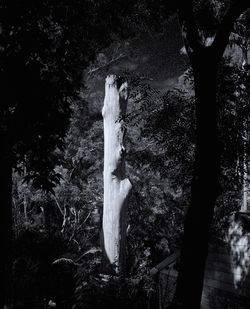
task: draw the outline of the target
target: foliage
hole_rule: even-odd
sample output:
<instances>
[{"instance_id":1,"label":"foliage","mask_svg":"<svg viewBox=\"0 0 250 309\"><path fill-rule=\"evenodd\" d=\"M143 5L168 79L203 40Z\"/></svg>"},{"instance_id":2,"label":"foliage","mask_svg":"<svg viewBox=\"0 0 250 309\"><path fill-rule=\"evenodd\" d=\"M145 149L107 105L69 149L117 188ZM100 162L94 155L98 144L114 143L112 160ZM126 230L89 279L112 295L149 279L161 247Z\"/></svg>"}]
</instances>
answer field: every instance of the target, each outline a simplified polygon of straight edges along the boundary
<instances>
[{"instance_id":1,"label":"foliage","mask_svg":"<svg viewBox=\"0 0 250 309\"><path fill-rule=\"evenodd\" d=\"M250 14L250 10L247 10L245 13L240 16L236 22L235 22L233 31L231 35L230 41L229 43L231 47L233 46L237 46L240 48L243 58L243 62L247 62L249 48L250 31L249 28ZM247 63L242 64L247 65Z\"/></svg>"},{"instance_id":2,"label":"foliage","mask_svg":"<svg viewBox=\"0 0 250 309\"><path fill-rule=\"evenodd\" d=\"M222 194L218 201L215 216L215 223L214 228L219 235L224 234L224 228L228 226L231 213L239 210L242 202L242 188L244 171L247 173L246 166L248 166L249 150L249 120L250 112L248 104L249 90L247 86L249 83L249 72L242 66L233 62L231 58L225 58L219 72L218 79L218 100L220 104L219 126L222 163L221 168L221 174Z\"/></svg>"},{"instance_id":3,"label":"foliage","mask_svg":"<svg viewBox=\"0 0 250 309\"><path fill-rule=\"evenodd\" d=\"M102 306L109 308L115 308L119 305L119 308L144 308L148 306L149 296L155 292L156 287L151 277L145 273L138 272L136 275L125 278L121 278L113 275L107 275L100 273L100 256L95 256L93 259L92 255L84 264L84 266L78 271L78 287L76 291L76 305L72 308L89 308L93 309Z\"/></svg>"},{"instance_id":4,"label":"foliage","mask_svg":"<svg viewBox=\"0 0 250 309\"><path fill-rule=\"evenodd\" d=\"M13 15L14 30L4 30L6 39L11 42L10 53L5 55L11 65L4 67L3 75L9 78L7 92L14 96L9 99L10 105L1 110L3 115L2 130L14 135L13 158L23 177L38 179L33 183L37 188L53 189L53 194L45 194L22 182L20 175L15 174L16 190L13 197L20 223L16 225L17 237L24 230L35 231L49 238L55 233L65 245L64 249L56 251L53 258L67 254L77 262L78 270L75 308L96 308L105 305L112 307L146 307L148 294L155 292L155 287L147 271L177 248L183 229L183 219L190 197L190 184L194 158L195 128L194 97L186 91L184 85L165 93L158 91L139 75L125 73L131 89L127 123L127 153L128 173L133 184L133 193L129 203L128 216L127 279L100 274L101 264L99 234L101 228L103 147L102 122L99 103L102 99L103 92L98 91L97 82L103 79L104 70L96 74L95 68L111 68L104 52L111 51L100 49L114 39L108 33L114 22L126 40L131 31L154 31L159 19L151 19L159 14L161 27L156 32L162 32L166 23L166 16L162 12L163 2L158 7L153 1L129 2L122 9L125 21L130 21L125 29L120 24L120 1L109 8L110 1L86 1L85 12L82 3L74 0L75 5L69 6L59 0L60 5L55 8L43 1L38 9L31 5L31 10L26 12L25 7L21 7L20 16ZM244 138L245 124L249 122L249 111L247 106L249 75L247 71L226 60L220 71L218 99L221 105L220 120L220 135L222 151L222 168L223 198L219 199L215 217L214 232L219 233L226 224L228 214L239 207L239 194L243 173L242 154L249 150ZM218 19L210 20L210 11L204 6L205 19L198 20L201 28L208 29L206 35L210 35L218 24ZM86 88L80 90L83 68L94 58L97 51L101 51L89 71L93 79L88 78ZM25 263L26 270L37 277L39 273L36 262ZM190 69L184 77L192 87L192 73ZM28 204L28 216L24 217L25 198ZM31 49L26 49L32 37L36 37ZM53 259L43 256L47 266ZM120 56L120 48L114 54L114 59ZM137 12L141 10L145 11L145 19ZM19 29L19 22L28 27ZM70 116L70 126L64 139ZM128 52L121 43L123 52ZM95 89L92 95L88 88ZM28 112L32 111L32 117L28 117ZM34 89L28 95L31 85ZM133 15L128 14L133 7ZM18 127L12 126L15 121ZM107 19L107 11L111 17ZM21 51L18 46L21 41ZM92 105L94 100L95 110Z\"/></svg>"},{"instance_id":5,"label":"foliage","mask_svg":"<svg viewBox=\"0 0 250 309\"><path fill-rule=\"evenodd\" d=\"M182 230L184 212L188 204L194 149L194 102L192 97L179 88L163 95L139 78L129 76L132 87L130 94L133 109L129 110L127 121L128 139L128 150L127 157L129 174L133 185L133 193L129 203L128 218L128 230L127 265L128 277L125 282L115 277L106 277L100 274L101 258L98 252L99 246L99 235L102 199L102 158L103 154L102 119L96 112L91 113L89 104L83 100L74 101L71 125L66 138L65 151L57 152L62 164L56 168L64 177L54 191L56 193L50 197L50 209L55 209L57 214L57 230L66 243L71 254L81 265L78 270L78 279L76 295L76 308L83 306L99 306L101 301L110 305L121 304L132 306L132 302L141 307L146 305L136 303L135 299L147 299L147 291L154 291L153 283L147 274L148 270L174 251L178 247ZM223 199L219 200L215 216L214 232L218 234L227 223L228 214L239 204L238 196L240 185L240 174L235 172L237 165L237 156L241 153L243 145L242 126L239 125L247 115L245 101L240 104L236 99L243 100L243 94L239 97L236 92L245 90L238 87L238 79L245 83L248 76L238 67L227 62L221 68L221 75L228 77L219 87L220 91L218 97L221 103L220 131L223 144L223 181L225 186ZM30 192L19 182L19 193L31 195L31 210L42 206L45 196L33 196L36 192ZM238 137L238 152L235 151L235 141ZM238 184L237 189L226 184ZM60 213L57 203L61 206L63 214ZM38 223L38 217L34 217L34 222ZM39 227L29 225L31 229Z\"/></svg>"},{"instance_id":6,"label":"foliage","mask_svg":"<svg viewBox=\"0 0 250 309\"><path fill-rule=\"evenodd\" d=\"M45 306L44 299L48 299L51 295L52 291L56 289L54 280L52 282L52 272L51 263L67 249L62 239L54 236L47 236L35 231L23 231L14 242L13 258L14 258L13 268L14 282L13 280L14 290L15 308L41 308Z\"/></svg>"},{"instance_id":7,"label":"foliage","mask_svg":"<svg viewBox=\"0 0 250 309\"><path fill-rule=\"evenodd\" d=\"M109 1L100 1L96 4L91 1L71 1L70 6L67 1L58 1L52 4L42 0L35 3L28 1L13 1L1 4L1 35L2 39L1 54L1 83L3 90L1 94L3 98L0 112L1 124L0 137L4 147L10 155L11 164L19 170L26 166L26 180L33 180L36 187L51 191L53 187L60 179L60 174L53 169L55 165L59 165L60 161L54 150L63 148L63 140L69 123L70 111L70 102L77 97L82 86L82 71L95 57L99 49L111 43L113 32L106 31L112 27L119 34L118 27L130 11L130 5L122 6L120 2L115 5L111 6Z\"/></svg>"},{"instance_id":8,"label":"foliage","mask_svg":"<svg viewBox=\"0 0 250 309\"><path fill-rule=\"evenodd\" d=\"M222 152L223 162L222 166L224 178L228 176L228 181L226 184L227 188L229 185L234 186L238 183L242 182L243 168L243 156L248 156L249 146L247 141L246 143L246 135L248 135L249 127L248 128L249 118L249 108L248 104L249 90L247 86L249 82L249 72L239 65L230 63L229 59L225 59L225 63L221 68L219 75L218 92L218 99L220 103L220 137ZM219 78L223 75L223 79ZM231 175L227 174L231 171Z\"/></svg>"}]
</instances>

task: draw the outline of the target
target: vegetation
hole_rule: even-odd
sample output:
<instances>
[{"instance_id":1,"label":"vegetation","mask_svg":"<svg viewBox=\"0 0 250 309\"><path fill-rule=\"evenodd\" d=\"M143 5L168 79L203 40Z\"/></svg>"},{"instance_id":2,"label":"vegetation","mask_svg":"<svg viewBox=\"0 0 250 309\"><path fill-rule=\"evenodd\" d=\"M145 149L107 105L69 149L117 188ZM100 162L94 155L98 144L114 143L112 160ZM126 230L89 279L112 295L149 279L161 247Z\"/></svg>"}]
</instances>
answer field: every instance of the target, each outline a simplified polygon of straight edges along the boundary
<instances>
[{"instance_id":1,"label":"vegetation","mask_svg":"<svg viewBox=\"0 0 250 309\"><path fill-rule=\"evenodd\" d=\"M127 1L126 5L120 1L97 1L87 1L59 2L54 5L42 0L35 4L16 1L1 5L3 46L1 50L1 78L3 103L0 109L0 138L3 148L0 158L2 177L1 217L3 253L1 264L1 276L6 288L1 304L13 301L14 308L42 308L55 305L59 308L98 308L102 306L128 308L143 308L156 305L156 283L148 271L180 247L184 238L177 289L173 304L173 308L199 308L205 259L209 234L223 237L230 213L240 208L246 163L250 150L246 136L250 116L248 104L249 92L249 75L247 64L237 63L240 49L246 62L249 34L244 30L246 17L241 16L235 27L234 35L230 38L231 56L223 55L235 20L248 6L247 1L238 1L237 8L232 4L223 20L223 11L232 1L199 1L172 2ZM127 172L133 187L128 209L126 261L126 277L104 273L101 238L103 197L103 120L101 114L104 95L104 80L108 73L122 74L129 84L128 114L125 120L127 132ZM178 27L176 18L169 18L177 10L184 33L187 55L178 55L178 70L172 74L166 69L156 73L155 64L147 52L151 47L145 41L152 39L160 45L169 28ZM157 83L157 74L175 80L163 90ZM158 69L168 65L168 60L161 64L159 54ZM190 286L190 270L196 283ZM197 241L202 242L198 253L196 246ZM212 45L207 41L216 34ZM178 45L181 36L173 41ZM172 54L179 52L176 47Z\"/></svg>"}]
</instances>

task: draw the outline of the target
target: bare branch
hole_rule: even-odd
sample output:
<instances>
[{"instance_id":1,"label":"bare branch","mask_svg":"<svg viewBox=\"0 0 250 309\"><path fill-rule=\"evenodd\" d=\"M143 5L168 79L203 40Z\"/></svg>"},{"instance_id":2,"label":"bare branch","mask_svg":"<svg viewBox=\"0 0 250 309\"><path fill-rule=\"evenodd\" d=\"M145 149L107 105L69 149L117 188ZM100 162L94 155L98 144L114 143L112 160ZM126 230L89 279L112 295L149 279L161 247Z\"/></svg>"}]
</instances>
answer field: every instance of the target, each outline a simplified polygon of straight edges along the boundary
<instances>
[{"instance_id":1,"label":"bare branch","mask_svg":"<svg viewBox=\"0 0 250 309\"><path fill-rule=\"evenodd\" d=\"M126 57L126 55L124 54L120 54L120 55L116 57L111 59L108 63L105 63L105 64L95 68L89 70L87 73L89 75L103 68L108 66L113 63L121 59Z\"/></svg>"},{"instance_id":2,"label":"bare branch","mask_svg":"<svg viewBox=\"0 0 250 309\"><path fill-rule=\"evenodd\" d=\"M57 206L61 214L64 216L64 213L60 205L58 200L54 194L53 196L54 198Z\"/></svg>"}]
</instances>

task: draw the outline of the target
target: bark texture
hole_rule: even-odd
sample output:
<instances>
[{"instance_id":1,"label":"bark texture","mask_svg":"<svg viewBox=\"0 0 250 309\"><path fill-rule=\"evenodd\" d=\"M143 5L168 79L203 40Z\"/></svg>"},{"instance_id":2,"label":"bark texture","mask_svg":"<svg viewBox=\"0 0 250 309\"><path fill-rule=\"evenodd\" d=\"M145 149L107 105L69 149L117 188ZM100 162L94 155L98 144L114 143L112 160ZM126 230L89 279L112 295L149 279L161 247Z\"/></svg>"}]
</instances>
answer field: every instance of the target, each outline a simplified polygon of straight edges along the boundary
<instances>
[{"instance_id":1,"label":"bark texture","mask_svg":"<svg viewBox=\"0 0 250 309\"><path fill-rule=\"evenodd\" d=\"M126 216L127 200L132 187L130 181L126 178L125 171L125 152L124 139L126 131L124 123L124 118L126 114L128 96L127 83L114 75L110 75L106 79L104 104L102 112L104 124L104 194L103 217L103 238L105 255L108 261L113 267L116 272L123 272L125 268L126 231Z\"/></svg>"}]
</instances>

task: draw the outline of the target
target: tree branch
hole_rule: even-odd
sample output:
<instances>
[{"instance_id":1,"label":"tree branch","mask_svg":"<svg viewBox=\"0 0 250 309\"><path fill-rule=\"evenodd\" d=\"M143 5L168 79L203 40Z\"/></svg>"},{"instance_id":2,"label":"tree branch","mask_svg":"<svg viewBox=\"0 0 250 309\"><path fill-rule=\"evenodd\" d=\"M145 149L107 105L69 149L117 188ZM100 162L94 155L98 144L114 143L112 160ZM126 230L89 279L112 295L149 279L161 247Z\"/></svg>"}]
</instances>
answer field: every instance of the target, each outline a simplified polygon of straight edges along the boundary
<instances>
[{"instance_id":1,"label":"tree branch","mask_svg":"<svg viewBox=\"0 0 250 309\"><path fill-rule=\"evenodd\" d=\"M229 8L224 17L216 34L212 47L215 52L217 60L218 61L220 60L223 55L224 51L226 47L229 42L229 38L231 33L233 29L233 26L237 18L245 11L250 7L250 1L248 0L237 0L232 3Z\"/></svg>"},{"instance_id":2,"label":"tree branch","mask_svg":"<svg viewBox=\"0 0 250 309\"><path fill-rule=\"evenodd\" d=\"M64 213L60 205L58 200L55 195L53 195L54 199L59 210L62 215L64 216Z\"/></svg>"},{"instance_id":3,"label":"tree branch","mask_svg":"<svg viewBox=\"0 0 250 309\"><path fill-rule=\"evenodd\" d=\"M202 40L199 33L197 25L196 25L193 11L193 7L192 0L184 0L186 1L181 1L181 3L179 7L179 13L178 13L180 24L181 24L184 41L189 56L194 52L198 50L203 47Z\"/></svg>"},{"instance_id":4,"label":"tree branch","mask_svg":"<svg viewBox=\"0 0 250 309\"><path fill-rule=\"evenodd\" d=\"M126 55L125 54L122 54L118 55L119 56L113 58L108 62L98 67L93 68L88 71L87 74L89 75L99 70L112 64L117 61L126 57Z\"/></svg>"}]
</instances>

